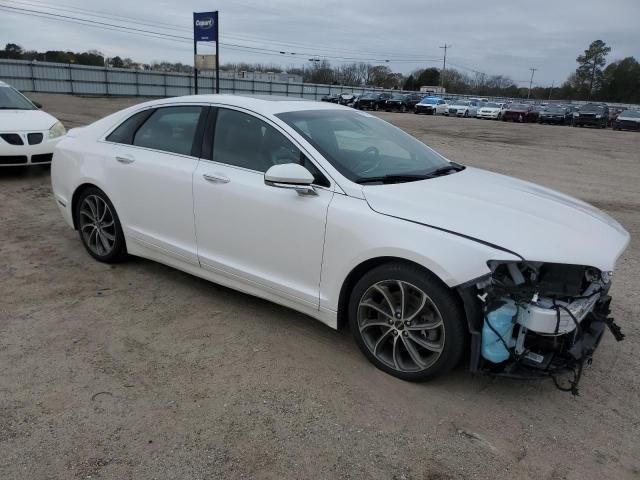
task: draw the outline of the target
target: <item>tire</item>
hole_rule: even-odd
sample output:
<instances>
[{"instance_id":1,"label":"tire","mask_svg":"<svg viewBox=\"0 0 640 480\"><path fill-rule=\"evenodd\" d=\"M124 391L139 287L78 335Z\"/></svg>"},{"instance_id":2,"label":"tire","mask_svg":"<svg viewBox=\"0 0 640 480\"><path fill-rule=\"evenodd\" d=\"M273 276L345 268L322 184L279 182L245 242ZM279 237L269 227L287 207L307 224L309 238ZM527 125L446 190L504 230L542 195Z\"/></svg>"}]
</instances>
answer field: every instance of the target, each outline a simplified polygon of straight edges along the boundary
<instances>
[{"instance_id":1,"label":"tire","mask_svg":"<svg viewBox=\"0 0 640 480\"><path fill-rule=\"evenodd\" d=\"M386 373L401 379L411 381L423 381L445 373L458 364L464 351L466 332L463 308L451 291L434 275L416 266L398 262L393 262L376 267L362 276L351 293L348 309L349 325L358 346L371 363ZM391 309L395 305L396 315L391 315ZM404 306L400 307L401 299L405 299ZM419 328L423 325L429 328Z\"/></svg>"},{"instance_id":2,"label":"tire","mask_svg":"<svg viewBox=\"0 0 640 480\"><path fill-rule=\"evenodd\" d=\"M406 113L407 111L407 107L403 104L402 106L401 104L400 112L402 113Z\"/></svg>"},{"instance_id":3,"label":"tire","mask_svg":"<svg viewBox=\"0 0 640 480\"><path fill-rule=\"evenodd\" d=\"M125 259L127 255L126 244L120 221L115 208L105 193L96 187L91 187L82 192L76 204L74 215L80 238L88 253L96 260L107 263L118 263Z\"/></svg>"},{"instance_id":4,"label":"tire","mask_svg":"<svg viewBox=\"0 0 640 480\"><path fill-rule=\"evenodd\" d=\"M379 109L379 108L378 104L374 104L373 110L376 111L380 110Z\"/></svg>"},{"instance_id":5,"label":"tire","mask_svg":"<svg viewBox=\"0 0 640 480\"><path fill-rule=\"evenodd\" d=\"M464 114L464 118L468 118L469 117L469 113L467 109Z\"/></svg>"}]
</instances>

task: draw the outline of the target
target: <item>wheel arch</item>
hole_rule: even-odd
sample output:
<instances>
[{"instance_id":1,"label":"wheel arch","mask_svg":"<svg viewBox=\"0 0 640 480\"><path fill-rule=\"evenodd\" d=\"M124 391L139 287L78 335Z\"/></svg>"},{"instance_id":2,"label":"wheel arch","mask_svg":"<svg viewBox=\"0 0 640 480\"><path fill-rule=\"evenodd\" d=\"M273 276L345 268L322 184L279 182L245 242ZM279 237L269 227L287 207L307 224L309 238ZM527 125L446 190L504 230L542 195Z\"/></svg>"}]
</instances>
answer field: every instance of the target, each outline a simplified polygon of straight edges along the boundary
<instances>
[{"instance_id":1,"label":"wheel arch","mask_svg":"<svg viewBox=\"0 0 640 480\"><path fill-rule=\"evenodd\" d=\"M337 323L337 329L342 329L348 322L348 309L349 299L352 291L359 279L365 274L371 270L387 263L402 263L419 268L441 282L444 287L452 291L456 298L460 298L458 293L457 289L449 287L439 276L429 269L417 262L400 257L394 256L380 256L367 259L363 261L352 269L346 277L341 286L338 300ZM461 298L459 303L464 307Z\"/></svg>"},{"instance_id":2,"label":"wheel arch","mask_svg":"<svg viewBox=\"0 0 640 480\"><path fill-rule=\"evenodd\" d=\"M78 228L76 214L76 210L77 204L83 192L90 188L97 188L103 191L98 185L89 182L85 182L76 187L72 195L71 204L71 214L73 222L73 226L76 231Z\"/></svg>"}]
</instances>

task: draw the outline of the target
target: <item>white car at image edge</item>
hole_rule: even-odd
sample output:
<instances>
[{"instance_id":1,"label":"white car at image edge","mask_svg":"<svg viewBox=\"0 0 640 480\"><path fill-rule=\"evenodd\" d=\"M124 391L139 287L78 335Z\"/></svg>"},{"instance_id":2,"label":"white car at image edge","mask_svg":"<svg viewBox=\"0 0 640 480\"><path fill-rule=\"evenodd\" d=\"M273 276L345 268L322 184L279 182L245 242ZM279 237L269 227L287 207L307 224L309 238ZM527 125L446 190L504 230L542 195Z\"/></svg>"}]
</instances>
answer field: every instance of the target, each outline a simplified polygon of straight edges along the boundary
<instances>
[{"instance_id":1,"label":"white car at image edge","mask_svg":"<svg viewBox=\"0 0 640 480\"><path fill-rule=\"evenodd\" d=\"M123 110L83 128L71 130L56 148L51 174L55 200L66 222L77 231L88 253L101 262L123 261L128 254L148 258L223 285L293 308L336 328L348 324L360 349L376 367L405 380L423 380L450 370L467 354L471 370L509 376L550 377L560 385L565 374L575 394L583 367L589 363L606 327L621 339L619 327L608 317L612 271L629 241L629 234L613 219L584 202L534 184L451 162L403 131L370 114L338 105L285 98L203 95L152 101Z\"/></svg>"},{"instance_id":2,"label":"white car at image edge","mask_svg":"<svg viewBox=\"0 0 640 480\"><path fill-rule=\"evenodd\" d=\"M54 147L66 133L64 126L53 116L40 110L38 105L28 99L18 91L0 80L0 167L51 164Z\"/></svg>"}]
</instances>

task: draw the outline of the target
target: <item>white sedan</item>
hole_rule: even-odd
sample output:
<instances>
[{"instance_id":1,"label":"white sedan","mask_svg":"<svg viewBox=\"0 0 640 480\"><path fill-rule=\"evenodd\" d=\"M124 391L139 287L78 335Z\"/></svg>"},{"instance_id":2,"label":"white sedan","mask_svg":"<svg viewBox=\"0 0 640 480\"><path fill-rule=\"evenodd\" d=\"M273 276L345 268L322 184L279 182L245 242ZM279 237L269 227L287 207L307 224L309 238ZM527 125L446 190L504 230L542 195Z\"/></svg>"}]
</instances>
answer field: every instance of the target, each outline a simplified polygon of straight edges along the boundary
<instances>
[{"instance_id":1,"label":"white sedan","mask_svg":"<svg viewBox=\"0 0 640 480\"><path fill-rule=\"evenodd\" d=\"M11 86L0 80L0 167L50 164L55 146L65 133L65 128L56 118L40 110L38 105L32 102Z\"/></svg>"},{"instance_id":2,"label":"white sedan","mask_svg":"<svg viewBox=\"0 0 640 480\"><path fill-rule=\"evenodd\" d=\"M454 116L467 118L476 116L478 108L479 108L477 104L473 102L464 100L453 100L449 102L449 108L445 114L449 116Z\"/></svg>"},{"instance_id":3,"label":"white sedan","mask_svg":"<svg viewBox=\"0 0 640 480\"><path fill-rule=\"evenodd\" d=\"M499 103L487 102L477 110L476 116L477 118L488 119L500 120L503 112L505 108L505 104Z\"/></svg>"},{"instance_id":4,"label":"white sedan","mask_svg":"<svg viewBox=\"0 0 640 480\"><path fill-rule=\"evenodd\" d=\"M613 219L583 202L533 184L448 161L423 143L373 115L338 105L274 97L208 96L203 95L153 101L123 110L86 127L71 130L55 151L51 175L55 200L66 222L77 231L89 255L102 262L122 261L128 254L148 258L212 281L296 309L334 328L347 323L364 355L380 369L405 380L422 380L450 370L470 348L471 369L495 374L560 376L561 372L578 371L591 357L606 325L617 327L607 318L610 280L616 261L629 242L629 234Z\"/></svg>"}]
</instances>

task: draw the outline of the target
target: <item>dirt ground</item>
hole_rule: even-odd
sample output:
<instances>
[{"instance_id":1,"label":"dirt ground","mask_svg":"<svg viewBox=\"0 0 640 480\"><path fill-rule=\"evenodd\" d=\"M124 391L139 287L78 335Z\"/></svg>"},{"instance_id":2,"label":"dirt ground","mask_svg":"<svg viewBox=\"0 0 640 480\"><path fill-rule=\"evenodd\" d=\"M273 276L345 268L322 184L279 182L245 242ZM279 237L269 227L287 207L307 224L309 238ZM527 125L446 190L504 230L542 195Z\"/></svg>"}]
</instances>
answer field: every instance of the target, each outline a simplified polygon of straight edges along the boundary
<instances>
[{"instance_id":1,"label":"dirt ground","mask_svg":"<svg viewBox=\"0 0 640 480\"><path fill-rule=\"evenodd\" d=\"M108 479L337 478L409 479L623 479L640 478L640 291L640 133L397 114L380 115L413 134L454 160L536 182L591 202L615 217L629 230L633 238L614 275L614 315L628 336L618 345L608 333L583 381L579 398L557 391L551 382L520 382L469 375L464 364L445 378L423 384L404 383L375 369L360 353L347 332L334 331L296 312L229 290L150 261L135 259L114 267L94 262L82 247L76 233L67 228L53 202L48 168L0 169L0 479ZM49 95L32 95L69 127L81 125L140 99L99 99Z\"/></svg>"}]
</instances>

